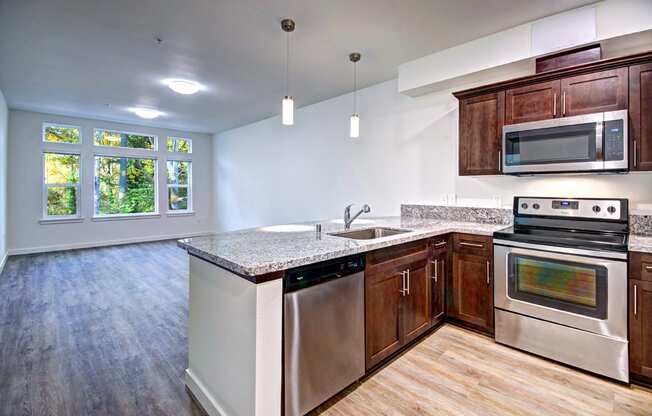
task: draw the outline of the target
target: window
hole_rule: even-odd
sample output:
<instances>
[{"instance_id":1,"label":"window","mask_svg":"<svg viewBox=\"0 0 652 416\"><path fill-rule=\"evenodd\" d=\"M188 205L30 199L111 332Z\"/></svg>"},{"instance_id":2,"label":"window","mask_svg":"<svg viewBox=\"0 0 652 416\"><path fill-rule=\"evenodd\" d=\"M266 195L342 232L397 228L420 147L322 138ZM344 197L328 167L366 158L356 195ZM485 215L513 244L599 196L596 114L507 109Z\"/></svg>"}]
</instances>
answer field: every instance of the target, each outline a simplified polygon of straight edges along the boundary
<instances>
[{"instance_id":1,"label":"window","mask_svg":"<svg viewBox=\"0 0 652 416\"><path fill-rule=\"evenodd\" d=\"M95 156L95 216L152 214L157 212L156 183L156 159L103 156Z\"/></svg>"},{"instance_id":2,"label":"window","mask_svg":"<svg viewBox=\"0 0 652 416\"><path fill-rule=\"evenodd\" d=\"M43 126L43 142L77 144L81 143L81 129L75 126L63 125L58 124L44 123Z\"/></svg>"},{"instance_id":3,"label":"window","mask_svg":"<svg viewBox=\"0 0 652 416\"><path fill-rule=\"evenodd\" d=\"M192 208L191 193L191 170L192 166L190 161L182 161L168 160L167 164L168 180L167 178L168 188L168 210L173 211L190 211Z\"/></svg>"},{"instance_id":4,"label":"window","mask_svg":"<svg viewBox=\"0 0 652 416\"><path fill-rule=\"evenodd\" d=\"M187 153L192 153L192 139L173 137L167 137L167 148L168 152Z\"/></svg>"},{"instance_id":5,"label":"window","mask_svg":"<svg viewBox=\"0 0 652 416\"><path fill-rule=\"evenodd\" d=\"M95 129L94 134L94 144L97 146L103 146L127 148L138 149L156 150L157 146L157 137L152 135L146 135L135 133L99 129Z\"/></svg>"},{"instance_id":6,"label":"window","mask_svg":"<svg viewBox=\"0 0 652 416\"><path fill-rule=\"evenodd\" d=\"M77 154L53 153L46 152L43 157L44 161L44 185L43 189L44 209L44 218L75 218L79 217L80 184L80 169L79 162L80 156Z\"/></svg>"}]
</instances>

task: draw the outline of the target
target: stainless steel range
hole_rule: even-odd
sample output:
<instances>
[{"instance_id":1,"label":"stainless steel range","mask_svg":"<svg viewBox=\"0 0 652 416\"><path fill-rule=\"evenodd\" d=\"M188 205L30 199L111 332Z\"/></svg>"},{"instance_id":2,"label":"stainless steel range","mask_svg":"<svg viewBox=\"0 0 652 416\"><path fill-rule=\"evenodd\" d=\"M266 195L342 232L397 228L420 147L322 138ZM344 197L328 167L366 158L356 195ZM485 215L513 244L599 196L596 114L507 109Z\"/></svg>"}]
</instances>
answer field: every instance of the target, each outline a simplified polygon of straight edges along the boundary
<instances>
[{"instance_id":1,"label":"stainless steel range","mask_svg":"<svg viewBox=\"0 0 652 416\"><path fill-rule=\"evenodd\" d=\"M623 199L591 199L514 197L514 224L512 228L494 233L495 319L496 341L583 369L628 383L627 289L628 200Z\"/></svg>"}]
</instances>

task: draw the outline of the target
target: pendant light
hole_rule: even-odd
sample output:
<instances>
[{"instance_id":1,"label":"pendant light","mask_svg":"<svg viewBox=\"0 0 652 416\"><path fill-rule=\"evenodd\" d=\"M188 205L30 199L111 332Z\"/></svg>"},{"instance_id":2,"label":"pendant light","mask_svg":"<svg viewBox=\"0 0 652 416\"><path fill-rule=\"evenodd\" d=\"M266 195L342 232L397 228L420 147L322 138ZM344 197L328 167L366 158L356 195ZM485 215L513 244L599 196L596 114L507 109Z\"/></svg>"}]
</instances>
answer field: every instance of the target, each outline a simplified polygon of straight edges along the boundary
<instances>
[{"instance_id":1,"label":"pendant light","mask_svg":"<svg viewBox=\"0 0 652 416\"><path fill-rule=\"evenodd\" d=\"M290 50L290 33L294 31L295 27L295 23L292 19L286 18L281 21L281 26L283 31L286 32L286 57L285 68L286 94L282 101L282 124L290 126L294 124L294 102L292 97L289 93L289 72Z\"/></svg>"},{"instance_id":2,"label":"pendant light","mask_svg":"<svg viewBox=\"0 0 652 416\"><path fill-rule=\"evenodd\" d=\"M354 70L354 84L353 101L354 99L353 113L350 118L350 138L359 138L359 125L360 121L359 116L357 112L357 62L359 62L361 58L361 53L351 53L349 56L351 62L353 62Z\"/></svg>"}]
</instances>

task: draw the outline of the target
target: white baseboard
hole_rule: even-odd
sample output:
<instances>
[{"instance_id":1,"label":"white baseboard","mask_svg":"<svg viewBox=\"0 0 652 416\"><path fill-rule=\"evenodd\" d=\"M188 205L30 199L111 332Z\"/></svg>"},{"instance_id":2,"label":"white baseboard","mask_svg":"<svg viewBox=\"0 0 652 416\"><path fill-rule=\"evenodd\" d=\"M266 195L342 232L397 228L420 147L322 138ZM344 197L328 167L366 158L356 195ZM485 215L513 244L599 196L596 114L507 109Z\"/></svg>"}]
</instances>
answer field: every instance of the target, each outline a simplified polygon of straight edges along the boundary
<instances>
[{"instance_id":1,"label":"white baseboard","mask_svg":"<svg viewBox=\"0 0 652 416\"><path fill-rule=\"evenodd\" d=\"M2 255L2 259L0 261L0 274L2 274L5 265L9 254L6 252Z\"/></svg>"},{"instance_id":2,"label":"white baseboard","mask_svg":"<svg viewBox=\"0 0 652 416\"><path fill-rule=\"evenodd\" d=\"M208 414L210 416L229 416L227 412L220 406L214 398L207 390L203 384L190 369L185 369L186 374L185 381L186 385L200 403L203 408Z\"/></svg>"},{"instance_id":3,"label":"white baseboard","mask_svg":"<svg viewBox=\"0 0 652 416\"><path fill-rule=\"evenodd\" d=\"M201 232L177 234L142 237L92 242L55 245L36 247L13 249L8 250L8 255L18 255L40 253L78 249L110 246L149 242L167 240L195 237L207 235L215 233L211 231L209 232Z\"/></svg>"}]
</instances>

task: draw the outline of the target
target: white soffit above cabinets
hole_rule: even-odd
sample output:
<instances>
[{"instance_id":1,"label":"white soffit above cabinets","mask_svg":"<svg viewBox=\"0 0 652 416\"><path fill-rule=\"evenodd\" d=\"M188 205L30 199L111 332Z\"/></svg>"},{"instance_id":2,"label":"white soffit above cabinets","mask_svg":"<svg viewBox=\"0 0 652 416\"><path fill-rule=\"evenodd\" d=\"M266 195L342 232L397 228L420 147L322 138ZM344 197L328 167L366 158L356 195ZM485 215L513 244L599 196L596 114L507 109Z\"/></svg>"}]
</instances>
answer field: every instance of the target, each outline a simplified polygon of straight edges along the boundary
<instances>
[{"instance_id":1,"label":"white soffit above cabinets","mask_svg":"<svg viewBox=\"0 0 652 416\"><path fill-rule=\"evenodd\" d=\"M476 85L504 80L534 72L534 61L536 57L598 41L603 45L603 57L610 57L645 51L652 49L652 0L607 0L587 6L550 16L459 45L400 65L398 83L400 93L415 97L432 92L455 88L469 88Z\"/></svg>"}]
</instances>

